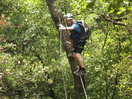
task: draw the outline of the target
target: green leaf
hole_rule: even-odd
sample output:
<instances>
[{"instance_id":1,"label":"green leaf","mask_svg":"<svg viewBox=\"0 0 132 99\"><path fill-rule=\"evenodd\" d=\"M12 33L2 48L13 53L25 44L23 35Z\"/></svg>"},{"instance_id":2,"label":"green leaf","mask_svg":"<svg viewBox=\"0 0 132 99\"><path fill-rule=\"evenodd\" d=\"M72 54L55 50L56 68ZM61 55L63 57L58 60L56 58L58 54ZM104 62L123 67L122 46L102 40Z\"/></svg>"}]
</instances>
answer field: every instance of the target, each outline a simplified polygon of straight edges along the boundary
<instances>
[{"instance_id":1,"label":"green leaf","mask_svg":"<svg viewBox=\"0 0 132 99\"><path fill-rule=\"evenodd\" d=\"M114 9L112 9L108 12L111 13L112 13L116 10Z\"/></svg>"},{"instance_id":2,"label":"green leaf","mask_svg":"<svg viewBox=\"0 0 132 99\"><path fill-rule=\"evenodd\" d=\"M120 7L118 12L116 13L119 14L120 14L126 11L126 9L122 7Z\"/></svg>"},{"instance_id":3,"label":"green leaf","mask_svg":"<svg viewBox=\"0 0 132 99\"><path fill-rule=\"evenodd\" d=\"M94 2L89 2L87 6L87 8L92 8L94 6Z\"/></svg>"}]
</instances>

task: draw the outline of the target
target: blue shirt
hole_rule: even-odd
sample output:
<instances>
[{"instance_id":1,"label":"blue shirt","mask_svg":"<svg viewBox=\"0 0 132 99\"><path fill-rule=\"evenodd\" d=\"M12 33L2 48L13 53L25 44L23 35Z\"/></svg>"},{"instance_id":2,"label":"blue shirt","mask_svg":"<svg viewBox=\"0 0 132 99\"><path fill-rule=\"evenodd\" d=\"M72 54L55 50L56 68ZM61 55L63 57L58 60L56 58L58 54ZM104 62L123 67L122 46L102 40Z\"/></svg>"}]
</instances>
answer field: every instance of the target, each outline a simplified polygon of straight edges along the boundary
<instances>
[{"instance_id":1,"label":"blue shirt","mask_svg":"<svg viewBox=\"0 0 132 99\"><path fill-rule=\"evenodd\" d=\"M71 27L75 29L78 33L81 33L81 30L78 24L77 23L73 23Z\"/></svg>"},{"instance_id":2,"label":"blue shirt","mask_svg":"<svg viewBox=\"0 0 132 99\"><path fill-rule=\"evenodd\" d=\"M73 41L78 42L84 42L84 40L80 39L78 39L81 35L82 34L80 26L75 22L74 21L71 27L75 29L71 31L70 30L71 34L70 36Z\"/></svg>"}]
</instances>

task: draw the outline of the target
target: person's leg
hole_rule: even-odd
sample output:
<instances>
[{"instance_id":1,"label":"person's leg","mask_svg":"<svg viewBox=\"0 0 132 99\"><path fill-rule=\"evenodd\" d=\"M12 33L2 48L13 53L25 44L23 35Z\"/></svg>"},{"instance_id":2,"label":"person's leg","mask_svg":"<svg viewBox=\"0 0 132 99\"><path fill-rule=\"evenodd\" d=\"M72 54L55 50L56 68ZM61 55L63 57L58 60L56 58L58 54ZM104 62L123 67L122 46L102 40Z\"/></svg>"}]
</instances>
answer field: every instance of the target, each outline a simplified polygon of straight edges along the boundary
<instances>
[{"instance_id":1,"label":"person's leg","mask_svg":"<svg viewBox=\"0 0 132 99\"><path fill-rule=\"evenodd\" d=\"M73 53L73 56L77 65L78 65L82 68L84 68L84 63L80 53Z\"/></svg>"},{"instance_id":2,"label":"person's leg","mask_svg":"<svg viewBox=\"0 0 132 99\"><path fill-rule=\"evenodd\" d=\"M72 56L75 60L76 64L77 65L81 67L84 67L84 63L82 58L81 55L81 54L84 48L85 42L79 42L74 44L74 48Z\"/></svg>"},{"instance_id":3,"label":"person's leg","mask_svg":"<svg viewBox=\"0 0 132 99\"><path fill-rule=\"evenodd\" d=\"M84 65L83 60L80 53L73 53L73 57L76 61L79 67L76 71L72 72L75 74L79 76L81 76L85 74L86 73Z\"/></svg>"},{"instance_id":4,"label":"person's leg","mask_svg":"<svg viewBox=\"0 0 132 99\"><path fill-rule=\"evenodd\" d=\"M82 75L85 73L84 63L82 57L81 58L81 53L83 50L85 43L86 42L79 42L81 43L76 43L75 47L74 45L74 50L72 56L74 59L76 63L79 67L75 72L74 70L74 74L81 76Z\"/></svg>"},{"instance_id":5,"label":"person's leg","mask_svg":"<svg viewBox=\"0 0 132 99\"><path fill-rule=\"evenodd\" d=\"M79 66L79 64L75 56L75 53L72 53L72 56L70 56L74 58L74 66L78 66L80 67L78 68L73 72L74 74L78 73L81 67L82 66Z\"/></svg>"},{"instance_id":6,"label":"person's leg","mask_svg":"<svg viewBox=\"0 0 132 99\"><path fill-rule=\"evenodd\" d=\"M78 61L72 56L74 59L74 66L79 66Z\"/></svg>"}]
</instances>

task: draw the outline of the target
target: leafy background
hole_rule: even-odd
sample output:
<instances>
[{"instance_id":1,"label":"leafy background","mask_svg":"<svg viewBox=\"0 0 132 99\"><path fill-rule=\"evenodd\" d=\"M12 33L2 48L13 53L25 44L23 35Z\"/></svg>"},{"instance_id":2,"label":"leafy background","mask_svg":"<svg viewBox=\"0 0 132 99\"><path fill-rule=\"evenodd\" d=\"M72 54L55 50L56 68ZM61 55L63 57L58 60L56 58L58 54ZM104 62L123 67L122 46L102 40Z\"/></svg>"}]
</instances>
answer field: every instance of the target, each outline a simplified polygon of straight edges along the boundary
<instances>
[{"instance_id":1,"label":"leafy background","mask_svg":"<svg viewBox=\"0 0 132 99\"><path fill-rule=\"evenodd\" d=\"M68 99L72 99L74 96L74 92L73 79L69 64L64 49L60 54L60 45L59 36L56 30L50 14L45 0L1 0L0 3L0 97L6 99L7 97L13 99L18 98L23 99L23 98L46 99L63 99L64 95L62 72L64 72L67 91ZM131 26L132 28L132 13L131 0L58 0L55 4L62 12L64 14L69 12L73 13L75 20L84 19L90 28L92 33L90 39L88 40L83 53L83 57L85 62L87 73L85 77L86 81L86 89L88 96L92 99L129 99L132 95L131 78L132 70L132 45L132 37L131 35L132 31ZM82 99L84 99L84 95L82 95Z\"/></svg>"}]
</instances>

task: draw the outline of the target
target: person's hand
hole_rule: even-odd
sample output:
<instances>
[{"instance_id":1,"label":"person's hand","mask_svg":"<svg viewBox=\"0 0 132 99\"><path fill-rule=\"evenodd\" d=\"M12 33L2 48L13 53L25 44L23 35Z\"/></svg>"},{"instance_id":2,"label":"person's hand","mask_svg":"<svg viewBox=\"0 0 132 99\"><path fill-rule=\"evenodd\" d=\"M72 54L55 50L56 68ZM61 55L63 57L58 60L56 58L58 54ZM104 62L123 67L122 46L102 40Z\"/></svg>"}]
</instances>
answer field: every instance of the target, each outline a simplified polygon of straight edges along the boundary
<instances>
[{"instance_id":1,"label":"person's hand","mask_svg":"<svg viewBox=\"0 0 132 99\"><path fill-rule=\"evenodd\" d=\"M66 30L66 27L61 24L60 23L59 27L60 25L59 30Z\"/></svg>"},{"instance_id":2,"label":"person's hand","mask_svg":"<svg viewBox=\"0 0 132 99\"><path fill-rule=\"evenodd\" d=\"M66 27L60 27L59 30L66 30Z\"/></svg>"},{"instance_id":3,"label":"person's hand","mask_svg":"<svg viewBox=\"0 0 132 99\"><path fill-rule=\"evenodd\" d=\"M65 27L61 24L59 24L59 27Z\"/></svg>"}]
</instances>

